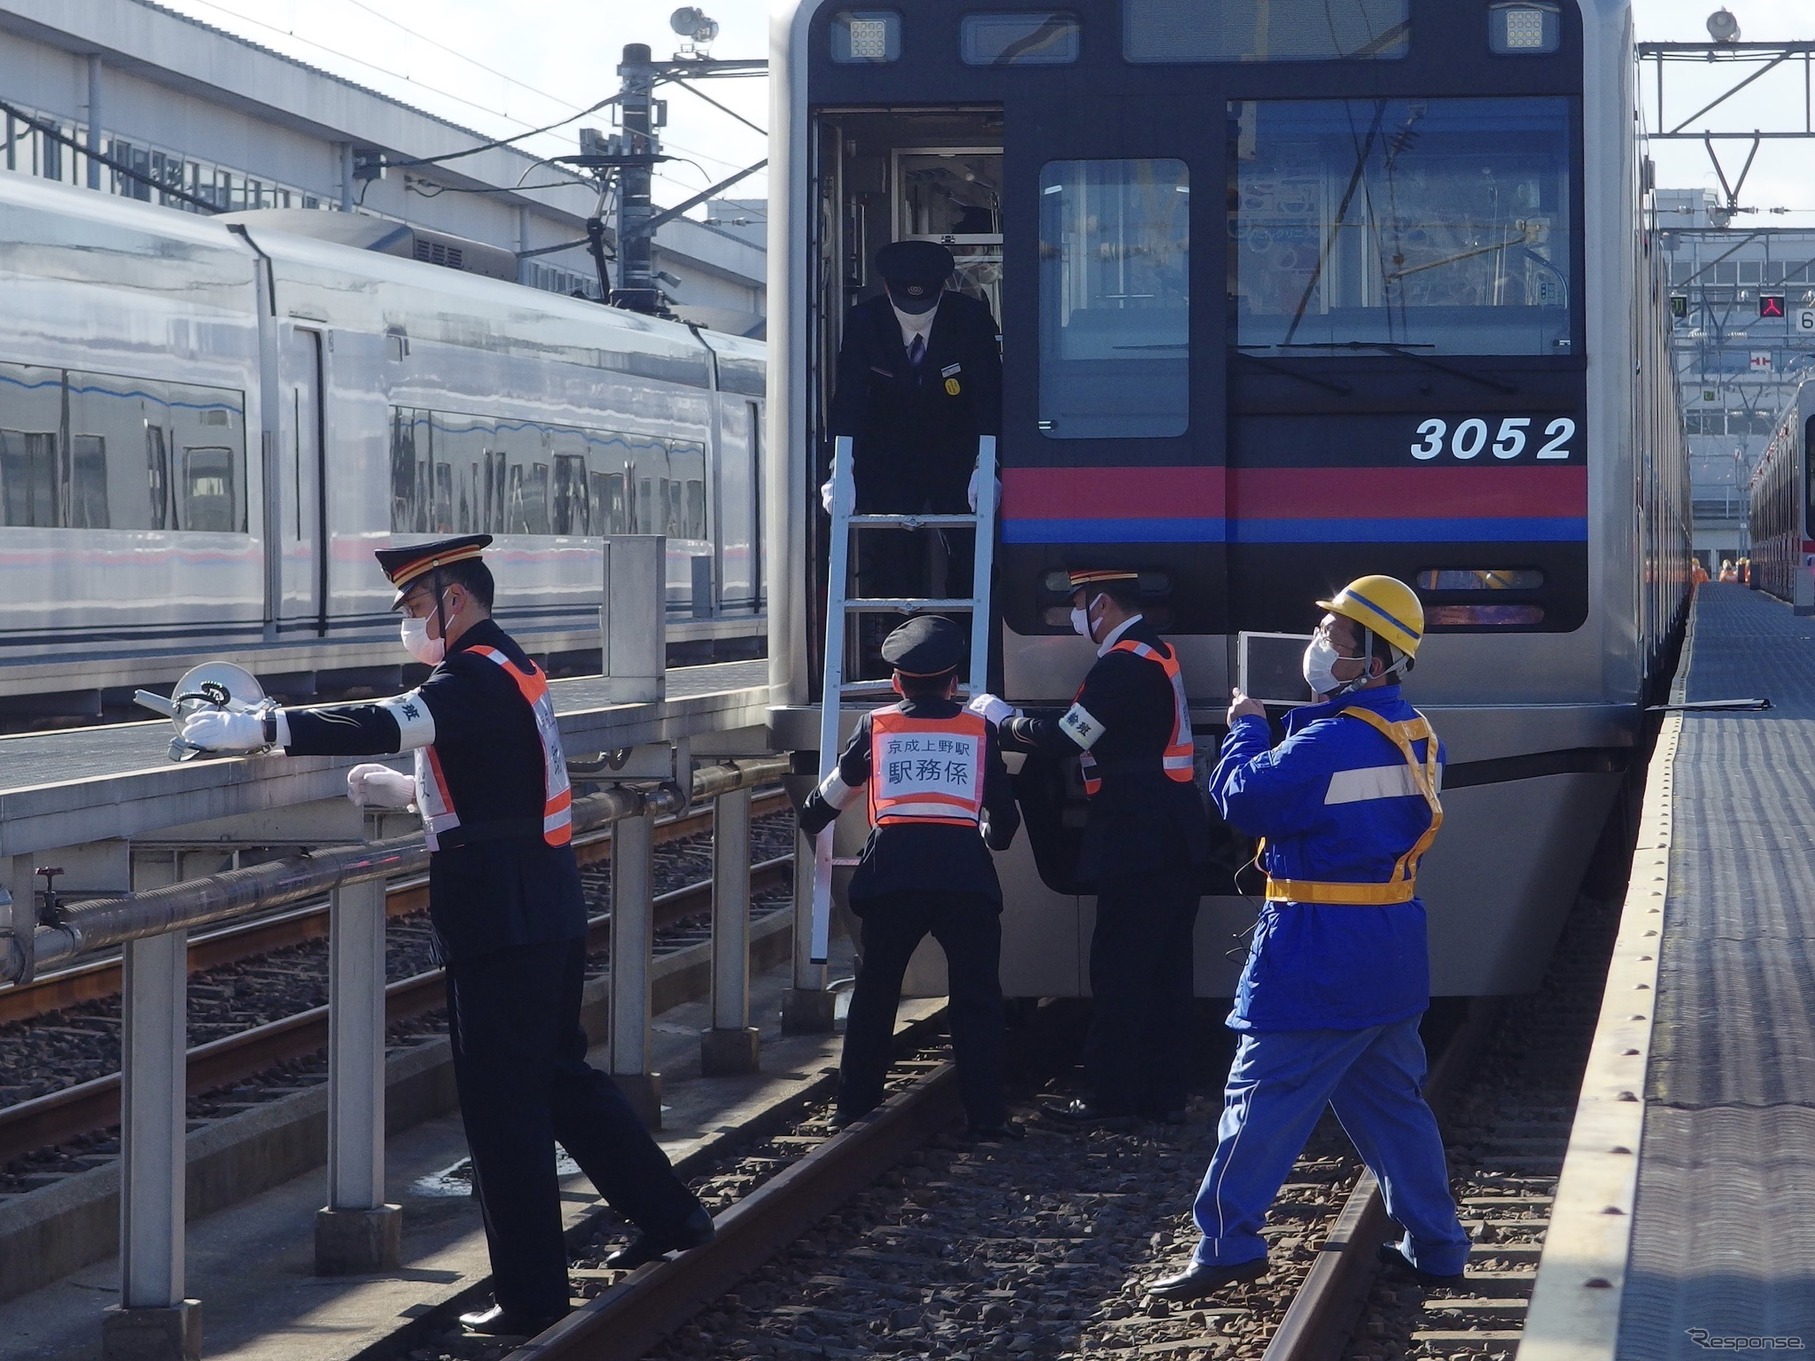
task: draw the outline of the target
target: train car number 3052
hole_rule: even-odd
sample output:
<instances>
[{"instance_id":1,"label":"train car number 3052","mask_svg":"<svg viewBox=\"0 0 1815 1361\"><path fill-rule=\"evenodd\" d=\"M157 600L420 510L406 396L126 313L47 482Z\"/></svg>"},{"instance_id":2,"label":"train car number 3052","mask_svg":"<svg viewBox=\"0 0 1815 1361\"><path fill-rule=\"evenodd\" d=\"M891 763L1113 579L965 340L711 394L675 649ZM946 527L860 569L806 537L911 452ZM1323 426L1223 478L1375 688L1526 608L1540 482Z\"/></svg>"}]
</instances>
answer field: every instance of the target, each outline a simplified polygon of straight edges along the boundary
<instances>
[{"instance_id":1,"label":"train car number 3052","mask_svg":"<svg viewBox=\"0 0 1815 1361\"><path fill-rule=\"evenodd\" d=\"M1452 431L1449 422L1438 417L1425 420L1416 429L1422 440L1410 446L1410 455L1423 462L1445 455L1467 462L1489 451L1495 459L1509 461L1530 455L1539 460L1569 460L1578 425L1574 418L1560 417L1551 420L1539 431L1533 428L1537 417L1501 417L1496 434L1487 419L1471 418L1456 423Z\"/></svg>"}]
</instances>

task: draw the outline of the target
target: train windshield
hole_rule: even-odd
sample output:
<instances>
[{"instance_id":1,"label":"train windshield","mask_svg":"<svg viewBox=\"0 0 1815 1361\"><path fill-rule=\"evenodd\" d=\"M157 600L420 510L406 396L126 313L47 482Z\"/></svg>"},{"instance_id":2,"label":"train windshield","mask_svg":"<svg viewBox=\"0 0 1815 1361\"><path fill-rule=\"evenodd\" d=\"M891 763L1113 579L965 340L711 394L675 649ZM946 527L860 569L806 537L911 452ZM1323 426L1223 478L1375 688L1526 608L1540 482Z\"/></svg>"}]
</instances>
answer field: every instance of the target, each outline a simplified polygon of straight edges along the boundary
<instances>
[{"instance_id":1,"label":"train windshield","mask_svg":"<svg viewBox=\"0 0 1815 1361\"><path fill-rule=\"evenodd\" d=\"M1571 350L1574 280L1569 100L1562 98L1487 98L1483 99L1252 101L1230 103L1230 279L1236 345L1253 352L1305 352L1389 344L1431 353L1557 355Z\"/></svg>"}]
</instances>

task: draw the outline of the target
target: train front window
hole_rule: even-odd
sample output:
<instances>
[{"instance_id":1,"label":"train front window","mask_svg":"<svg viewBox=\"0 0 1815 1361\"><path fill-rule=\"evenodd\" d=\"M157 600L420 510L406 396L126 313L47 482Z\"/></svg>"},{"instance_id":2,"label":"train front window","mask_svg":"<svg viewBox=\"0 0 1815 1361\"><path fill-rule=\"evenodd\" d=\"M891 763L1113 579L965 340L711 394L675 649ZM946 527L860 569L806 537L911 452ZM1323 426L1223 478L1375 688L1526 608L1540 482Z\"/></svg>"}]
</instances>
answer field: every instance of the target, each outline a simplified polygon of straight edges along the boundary
<instances>
[{"instance_id":1,"label":"train front window","mask_svg":"<svg viewBox=\"0 0 1815 1361\"><path fill-rule=\"evenodd\" d=\"M1144 63L1183 63L1403 59L1408 50L1409 0L1225 0L1213 5L1200 0L1124 0L1124 53L1128 61Z\"/></svg>"},{"instance_id":2,"label":"train front window","mask_svg":"<svg viewBox=\"0 0 1815 1361\"><path fill-rule=\"evenodd\" d=\"M1236 102L1230 105L1230 278L1236 345L1254 352L1304 351L1396 346L1424 353L1554 355L1570 352L1574 297L1569 101L1560 98Z\"/></svg>"},{"instance_id":3,"label":"train front window","mask_svg":"<svg viewBox=\"0 0 1815 1361\"><path fill-rule=\"evenodd\" d=\"M1053 161L1042 168L1040 184L1039 297L1040 306L1039 429L1051 438L1150 438L1183 435L1188 424L1189 186L1186 164L1176 160Z\"/></svg>"}]
</instances>

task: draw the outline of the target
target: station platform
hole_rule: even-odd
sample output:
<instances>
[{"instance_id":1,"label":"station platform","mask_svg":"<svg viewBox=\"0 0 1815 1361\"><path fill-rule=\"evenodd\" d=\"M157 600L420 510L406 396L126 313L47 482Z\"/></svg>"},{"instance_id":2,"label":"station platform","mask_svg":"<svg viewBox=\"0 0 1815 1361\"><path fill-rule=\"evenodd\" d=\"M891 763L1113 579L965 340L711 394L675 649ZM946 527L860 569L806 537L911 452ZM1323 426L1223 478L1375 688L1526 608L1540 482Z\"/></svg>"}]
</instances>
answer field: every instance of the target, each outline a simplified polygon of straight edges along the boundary
<instances>
[{"instance_id":1,"label":"station platform","mask_svg":"<svg viewBox=\"0 0 1815 1361\"><path fill-rule=\"evenodd\" d=\"M1667 716L1652 758L1628 897L1520 1355L1521 1361L1661 1361L1727 1352L1804 1354L1815 1349L1815 623L1770 596L1735 585L1704 584L1697 593L1673 704L1768 697L1768 712L1680 710Z\"/></svg>"},{"instance_id":2,"label":"station platform","mask_svg":"<svg viewBox=\"0 0 1815 1361\"><path fill-rule=\"evenodd\" d=\"M386 1139L386 1199L403 1207L403 1261L396 1271L349 1277L316 1276L313 1265L314 1217L324 1198L325 1173L316 1170L188 1225L185 1290L201 1302L202 1354L214 1361L352 1361L391 1337L410 1320L446 1306L481 1307L489 1265L480 1213L462 1169L466 1153L459 1115L451 1111ZM663 1075L663 1127L656 1137L684 1177L708 1164L728 1135L764 1111L829 1098L842 1035L783 1035L779 1023L782 992L792 980L787 964L752 978L751 1019L761 1029L761 1073L703 1078L699 1065L699 1034L711 1021L708 1001L688 1002L657 1015L652 1028L653 1064ZM0 1356L9 1361L98 1361L102 1353L102 1310L118 1300L119 1262L111 1258L0 1305ZM592 1186L570 1163L562 1162L563 1218L570 1230L602 1210ZM943 1005L943 999L903 999L897 1029L922 1022ZM835 942L833 977L850 975L848 941ZM607 1055L596 1047L589 1060L603 1068Z\"/></svg>"}]
</instances>

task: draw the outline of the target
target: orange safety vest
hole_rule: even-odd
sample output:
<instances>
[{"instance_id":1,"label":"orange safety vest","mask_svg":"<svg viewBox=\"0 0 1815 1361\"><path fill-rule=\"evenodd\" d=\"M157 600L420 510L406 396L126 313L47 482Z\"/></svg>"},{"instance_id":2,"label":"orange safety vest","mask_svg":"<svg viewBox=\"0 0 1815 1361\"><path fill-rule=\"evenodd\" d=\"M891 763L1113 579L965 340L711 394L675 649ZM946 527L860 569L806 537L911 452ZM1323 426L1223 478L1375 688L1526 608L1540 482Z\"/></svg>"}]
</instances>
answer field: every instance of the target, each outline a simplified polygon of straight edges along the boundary
<instances>
[{"instance_id":1,"label":"orange safety vest","mask_svg":"<svg viewBox=\"0 0 1815 1361\"><path fill-rule=\"evenodd\" d=\"M470 651L495 663L509 675L532 710L542 747L545 797L542 821L542 839L552 847L571 842L571 788L558 728L544 673L531 662L528 671L518 666L497 648L477 647ZM439 849L439 837L460 826L460 820L433 744L415 751L417 800L424 824L426 841L431 851Z\"/></svg>"},{"instance_id":2,"label":"orange safety vest","mask_svg":"<svg viewBox=\"0 0 1815 1361\"><path fill-rule=\"evenodd\" d=\"M1180 783L1191 783L1194 778L1194 746L1182 673L1175 650L1169 647L1163 652L1147 644L1126 639L1116 643L1109 651L1132 653L1161 667L1172 688L1175 708L1173 729L1162 756L1162 767L1169 779ZM1095 797L1101 789L1101 778L1097 771L1097 763L1089 750L1081 754L1081 767L1085 791L1088 797ZM1084 687L1080 687L1076 698L1082 697Z\"/></svg>"},{"instance_id":3,"label":"orange safety vest","mask_svg":"<svg viewBox=\"0 0 1815 1361\"><path fill-rule=\"evenodd\" d=\"M916 823L979 827L982 813L986 725L981 716L964 711L949 719L914 718L896 709L884 709L871 716L871 769L868 784L868 807L871 824L878 827Z\"/></svg>"}]
</instances>

